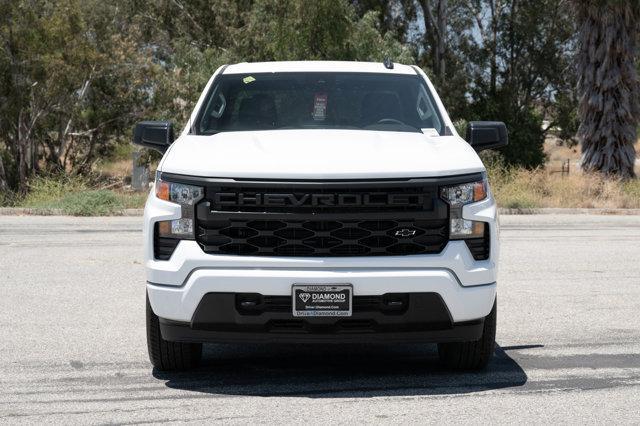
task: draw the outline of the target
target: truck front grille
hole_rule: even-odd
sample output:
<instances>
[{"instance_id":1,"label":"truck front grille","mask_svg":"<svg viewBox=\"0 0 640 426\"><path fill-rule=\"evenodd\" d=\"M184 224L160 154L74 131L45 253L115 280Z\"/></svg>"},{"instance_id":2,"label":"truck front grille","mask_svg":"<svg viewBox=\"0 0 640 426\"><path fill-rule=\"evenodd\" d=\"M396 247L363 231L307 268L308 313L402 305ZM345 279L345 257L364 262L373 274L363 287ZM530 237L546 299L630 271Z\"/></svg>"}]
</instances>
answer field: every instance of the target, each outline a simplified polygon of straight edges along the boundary
<instances>
[{"instance_id":1,"label":"truck front grille","mask_svg":"<svg viewBox=\"0 0 640 426\"><path fill-rule=\"evenodd\" d=\"M204 252L211 254L248 256L318 257L389 256L431 254L441 253L448 241L449 221L449 207L438 195L440 186L480 180L480 174L437 178L364 181L257 181L186 177L167 175L169 180L204 186L204 197L195 207L195 237Z\"/></svg>"},{"instance_id":2,"label":"truck front grille","mask_svg":"<svg viewBox=\"0 0 640 426\"><path fill-rule=\"evenodd\" d=\"M199 242L205 252L215 254L251 255L258 256L368 256L439 253L447 243L448 220L444 219L436 220L417 220L412 218L396 220L259 220L237 218L224 220L199 221L197 233Z\"/></svg>"}]
</instances>

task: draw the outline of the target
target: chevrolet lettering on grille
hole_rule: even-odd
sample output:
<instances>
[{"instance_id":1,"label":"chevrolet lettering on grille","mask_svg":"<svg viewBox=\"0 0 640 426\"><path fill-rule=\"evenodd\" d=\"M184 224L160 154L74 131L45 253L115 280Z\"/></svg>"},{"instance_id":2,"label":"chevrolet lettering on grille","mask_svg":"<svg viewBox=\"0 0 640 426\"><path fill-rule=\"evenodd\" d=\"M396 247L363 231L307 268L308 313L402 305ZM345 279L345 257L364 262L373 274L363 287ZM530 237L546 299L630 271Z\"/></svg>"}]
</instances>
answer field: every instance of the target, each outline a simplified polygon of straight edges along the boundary
<instances>
[{"instance_id":1,"label":"chevrolet lettering on grille","mask_svg":"<svg viewBox=\"0 0 640 426\"><path fill-rule=\"evenodd\" d=\"M214 205L225 206L260 206L283 207L289 206L298 207L341 206L347 207L370 206L419 206L424 204L424 194L400 194L386 193L352 194L276 193L245 193L219 192L214 194L213 201Z\"/></svg>"}]
</instances>

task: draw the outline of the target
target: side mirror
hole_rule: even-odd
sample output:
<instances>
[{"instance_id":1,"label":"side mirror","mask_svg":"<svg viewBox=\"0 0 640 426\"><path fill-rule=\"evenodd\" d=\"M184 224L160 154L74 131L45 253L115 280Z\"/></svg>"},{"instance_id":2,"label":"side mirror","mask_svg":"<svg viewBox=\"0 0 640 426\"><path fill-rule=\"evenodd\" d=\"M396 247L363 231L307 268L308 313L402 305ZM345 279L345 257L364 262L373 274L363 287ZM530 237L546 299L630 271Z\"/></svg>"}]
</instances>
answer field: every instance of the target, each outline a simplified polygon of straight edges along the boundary
<instances>
[{"instance_id":1,"label":"side mirror","mask_svg":"<svg viewBox=\"0 0 640 426\"><path fill-rule=\"evenodd\" d=\"M145 147L157 150L163 154L168 148L174 140L174 134L173 125L171 122L163 121L145 121L137 124L135 128L133 143Z\"/></svg>"},{"instance_id":2,"label":"side mirror","mask_svg":"<svg viewBox=\"0 0 640 426\"><path fill-rule=\"evenodd\" d=\"M503 147L508 144L508 136L506 127L503 122L481 121L475 121L470 123L469 121L466 132L466 140L477 152L487 149L491 149Z\"/></svg>"}]
</instances>

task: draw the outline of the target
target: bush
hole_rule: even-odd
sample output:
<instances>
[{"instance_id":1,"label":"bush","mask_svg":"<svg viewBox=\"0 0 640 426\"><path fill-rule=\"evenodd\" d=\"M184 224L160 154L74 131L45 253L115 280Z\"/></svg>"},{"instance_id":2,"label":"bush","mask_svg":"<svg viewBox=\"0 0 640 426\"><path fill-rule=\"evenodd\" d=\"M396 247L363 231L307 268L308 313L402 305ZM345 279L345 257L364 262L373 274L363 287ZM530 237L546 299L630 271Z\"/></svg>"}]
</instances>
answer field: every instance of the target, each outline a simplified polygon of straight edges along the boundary
<instances>
[{"instance_id":1,"label":"bush","mask_svg":"<svg viewBox=\"0 0 640 426\"><path fill-rule=\"evenodd\" d=\"M28 185L29 191L23 199L18 204L23 207L34 208L60 208L51 206L67 195L71 193L82 191L89 189L88 181L84 178L78 176L56 175L46 176L36 177L30 180Z\"/></svg>"},{"instance_id":2,"label":"bush","mask_svg":"<svg viewBox=\"0 0 640 426\"><path fill-rule=\"evenodd\" d=\"M119 199L114 192L107 190L91 190L82 192L70 193L59 200L58 204L65 214L77 216L99 216L112 214L117 211L122 210L122 206Z\"/></svg>"},{"instance_id":3,"label":"bush","mask_svg":"<svg viewBox=\"0 0 640 426\"><path fill-rule=\"evenodd\" d=\"M122 193L106 189L94 188L85 178L73 176L55 176L53 177L39 177L32 180L29 185L30 192L22 199L15 203L21 207L31 208L45 212L53 210L61 210L63 214L78 216L99 216L116 214L127 208L138 208L143 207L147 193Z\"/></svg>"},{"instance_id":4,"label":"bush","mask_svg":"<svg viewBox=\"0 0 640 426\"><path fill-rule=\"evenodd\" d=\"M7 191L0 191L0 207L10 207L14 205L15 205L16 199L18 198L16 193L10 189L5 190Z\"/></svg>"},{"instance_id":5,"label":"bush","mask_svg":"<svg viewBox=\"0 0 640 426\"><path fill-rule=\"evenodd\" d=\"M544 140L544 133L542 129L542 116L532 108L518 108L512 105L507 94L499 92L495 97L480 99L471 106L471 113L468 121L484 120L505 122L508 131L509 145L499 150L507 165L534 169L544 165L546 159L543 148Z\"/></svg>"},{"instance_id":6,"label":"bush","mask_svg":"<svg viewBox=\"0 0 640 426\"><path fill-rule=\"evenodd\" d=\"M637 179L633 179L626 181L623 186L623 192L631 198L631 199L640 200L640 180L638 177Z\"/></svg>"}]
</instances>

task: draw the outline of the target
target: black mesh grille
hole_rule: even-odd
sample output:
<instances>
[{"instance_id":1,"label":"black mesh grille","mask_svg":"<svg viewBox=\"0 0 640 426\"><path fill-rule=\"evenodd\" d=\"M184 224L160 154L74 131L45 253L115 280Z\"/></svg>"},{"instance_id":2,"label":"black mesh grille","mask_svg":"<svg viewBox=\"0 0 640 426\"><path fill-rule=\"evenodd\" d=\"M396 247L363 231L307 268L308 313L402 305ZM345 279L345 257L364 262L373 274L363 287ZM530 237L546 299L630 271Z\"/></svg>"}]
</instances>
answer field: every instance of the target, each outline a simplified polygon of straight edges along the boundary
<instances>
[{"instance_id":1,"label":"black mesh grille","mask_svg":"<svg viewBox=\"0 0 640 426\"><path fill-rule=\"evenodd\" d=\"M411 255L440 253L448 242L448 207L438 196L439 180L424 180L400 181L326 182L251 182L211 183L206 186L204 199L196 206L196 240L206 253L227 255L325 257Z\"/></svg>"},{"instance_id":2,"label":"black mesh grille","mask_svg":"<svg viewBox=\"0 0 640 426\"><path fill-rule=\"evenodd\" d=\"M256 220L237 218L198 223L198 241L205 252L213 254L223 254L269 256L370 256L439 253L447 243L448 220L444 219L440 220L418 220L412 219L392 220Z\"/></svg>"}]
</instances>

